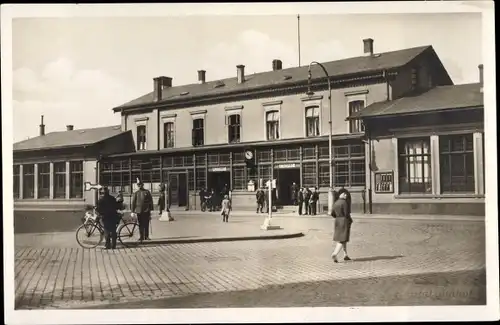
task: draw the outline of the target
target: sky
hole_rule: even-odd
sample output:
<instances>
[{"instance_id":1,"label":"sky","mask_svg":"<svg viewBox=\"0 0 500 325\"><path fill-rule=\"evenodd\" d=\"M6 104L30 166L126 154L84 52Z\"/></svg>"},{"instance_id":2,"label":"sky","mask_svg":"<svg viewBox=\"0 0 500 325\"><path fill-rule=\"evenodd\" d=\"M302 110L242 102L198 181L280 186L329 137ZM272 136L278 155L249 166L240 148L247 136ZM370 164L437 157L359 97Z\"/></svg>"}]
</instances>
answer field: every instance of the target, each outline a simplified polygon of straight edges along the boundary
<instances>
[{"instance_id":1,"label":"sky","mask_svg":"<svg viewBox=\"0 0 500 325\"><path fill-rule=\"evenodd\" d=\"M173 86L197 82L197 70L205 69L207 81L236 76L236 65L244 64L246 74L272 70L272 59L282 59L284 68L298 66L297 15L252 16L204 16L138 17L25 18L17 18L12 21L13 96L14 143L39 134L40 115L44 115L46 132L63 131L69 123L77 129L120 124L120 115L112 113L112 108L128 102L153 90L153 78L161 75L173 77ZM441 13L437 14L364 14L342 15L300 15L301 65L314 61L323 62L363 55L363 38L374 38L374 52L381 52L425 45L433 46L455 84L478 82L478 64L482 63L481 15L476 13Z\"/></svg>"}]
</instances>

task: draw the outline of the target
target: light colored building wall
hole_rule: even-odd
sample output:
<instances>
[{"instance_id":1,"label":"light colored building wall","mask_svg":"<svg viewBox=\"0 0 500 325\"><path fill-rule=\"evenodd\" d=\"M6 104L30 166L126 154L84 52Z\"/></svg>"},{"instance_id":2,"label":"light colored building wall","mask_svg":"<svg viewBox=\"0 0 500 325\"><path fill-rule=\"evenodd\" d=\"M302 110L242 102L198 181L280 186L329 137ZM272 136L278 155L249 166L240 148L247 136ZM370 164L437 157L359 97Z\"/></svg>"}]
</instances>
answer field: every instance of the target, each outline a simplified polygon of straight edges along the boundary
<instances>
[{"instance_id":1,"label":"light colored building wall","mask_svg":"<svg viewBox=\"0 0 500 325\"><path fill-rule=\"evenodd\" d=\"M193 118L203 118L205 130L205 145L228 144L228 128L226 124L226 117L236 112L241 115L241 142L266 141L266 113L272 110L279 110L280 134L280 139L305 138L305 109L311 105L317 105L321 107L320 114L320 135L329 135L329 113L328 90L316 92L310 101L306 94L302 93L284 96L246 100L195 107L165 110L160 112L160 120L159 127L157 121L156 112L140 113L128 116L122 120L123 128L127 127L133 134L135 143L137 143L137 125L147 123L147 150L157 150L157 141L161 142L159 147L163 148L163 128L164 122L175 122L175 148L184 148L192 146L192 124ZM359 99L364 100L366 106L378 101L386 101L388 86L384 83L375 84L332 90L332 131L334 135L349 133L348 122L344 120L348 115L348 101ZM158 139L158 126L160 129L160 139Z\"/></svg>"}]
</instances>

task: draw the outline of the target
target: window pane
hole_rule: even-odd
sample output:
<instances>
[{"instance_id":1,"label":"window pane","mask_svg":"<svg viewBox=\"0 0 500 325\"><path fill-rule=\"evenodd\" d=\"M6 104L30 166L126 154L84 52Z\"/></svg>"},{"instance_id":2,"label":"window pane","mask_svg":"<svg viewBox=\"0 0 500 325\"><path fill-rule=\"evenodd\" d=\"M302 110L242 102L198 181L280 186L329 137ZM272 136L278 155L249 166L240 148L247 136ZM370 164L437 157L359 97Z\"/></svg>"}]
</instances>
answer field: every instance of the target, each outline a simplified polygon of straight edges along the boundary
<instances>
[{"instance_id":1,"label":"window pane","mask_svg":"<svg viewBox=\"0 0 500 325\"><path fill-rule=\"evenodd\" d=\"M23 198L28 198L26 199L34 198L34 165L32 164L30 165L24 165L23 168Z\"/></svg>"},{"instance_id":2,"label":"window pane","mask_svg":"<svg viewBox=\"0 0 500 325\"><path fill-rule=\"evenodd\" d=\"M247 184L245 172L245 167L233 167L233 189L238 190L243 190L247 188Z\"/></svg>"},{"instance_id":3,"label":"window pane","mask_svg":"<svg viewBox=\"0 0 500 325\"><path fill-rule=\"evenodd\" d=\"M197 168L196 171L196 190L206 189L206 172L205 168Z\"/></svg>"},{"instance_id":4,"label":"window pane","mask_svg":"<svg viewBox=\"0 0 500 325\"><path fill-rule=\"evenodd\" d=\"M53 164L54 172L54 198L65 198L66 196L66 163L64 162L58 162Z\"/></svg>"},{"instance_id":5,"label":"window pane","mask_svg":"<svg viewBox=\"0 0 500 325\"><path fill-rule=\"evenodd\" d=\"M329 163L327 162L320 162L319 165L319 169L318 173L319 179L319 186L322 187L329 187L330 183L329 179L330 172L329 167Z\"/></svg>"},{"instance_id":6,"label":"window pane","mask_svg":"<svg viewBox=\"0 0 500 325\"><path fill-rule=\"evenodd\" d=\"M38 164L38 198L49 198L50 194L50 164L48 163L44 163L42 164Z\"/></svg>"},{"instance_id":7,"label":"window pane","mask_svg":"<svg viewBox=\"0 0 500 325\"><path fill-rule=\"evenodd\" d=\"M474 162L473 141L473 134L467 134L465 135L454 135L440 136L440 166L441 188L442 193L461 192L475 192Z\"/></svg>"},{"instance_id":8,"label":"window pane","mask_svg":"<svg viewBox=\"0 0 500 325\"><path fill-rule=\"evenodd\" d=\"M303 169L302 176L303 174L303 180L302 185L305 187L313 187L317 186L317 182L316 177L317 176L316 169L316 164L314 163L303 163L302 167Z\"/></svg>"},{"instance_id":9,"label":"window pane","mask_svg":"<svg viewBox=\"0 0 500 325\"><path fill-rule=\"evenodd\" d=\"M421 139L399 139L398 144L399 157L398 159L400 179L399 180L400 193L432 193L431 171L430 138L423 138Z\"/></svg>"},{"instance_id":10,"label":"window pane","mask_svg":"<svg viewBox=\"0 0 500 325\"><path fill-rule=\"evenodd\" d=\"M82 198L83 196L83 162L79 161L73 162L75 161L71 162L70 163L70 197L73 198Z\"/></svg>"},{"instance_id":11,"label":"window pane","mask_svg":"<svg viewBox=\"0 0 500 325\"><path fill-rule=\"evenodd\" d=\"M20 197L20 166L18 165L14 165L13 168L13 187L14 197L15 199Z\"/></svg>"},{"instance_id":12,"label":"window pane","mask_svg":"<svg viewBox=\"0 0 500 325\"><path fill-rule=\"evenodd\" d=\"M315 148L313 147L303 147L303 159L314 159L316 158L315 153Z\"/></svg>"}]
</instances>

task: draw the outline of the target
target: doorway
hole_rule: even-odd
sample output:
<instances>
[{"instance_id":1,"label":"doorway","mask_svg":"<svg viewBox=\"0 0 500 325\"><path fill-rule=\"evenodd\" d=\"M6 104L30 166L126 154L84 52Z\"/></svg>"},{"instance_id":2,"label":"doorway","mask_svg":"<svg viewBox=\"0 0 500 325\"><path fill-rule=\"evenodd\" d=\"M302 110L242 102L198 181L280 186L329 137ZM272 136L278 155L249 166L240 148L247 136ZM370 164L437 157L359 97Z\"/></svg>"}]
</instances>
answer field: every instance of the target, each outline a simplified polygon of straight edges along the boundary
<instances>
[{"instance_id":1,"label":"doorway","mask_svg":"<svg viewBox=\"0 0 500 325\"><path fill-rule=\"evenodd\" d=\"M207 189L209 192L212 188L215 192L215 193L220 194L226 184L229 191L230 181L230 172L228 171L214 172L210 172L209 170L207 180L207 185L208 185Z\"/></svg>"},{"instance_id":2,"label":"doorway","mask_svg":"<svg viewBox=\"0 0 500 325\"><path fill-rule=\"evenodd\" d=\"M293 205L292 194L292 184L295 182L299 188L300 186L300 168L289 168L287 169L276 169L274 170L276 182L276 187L277 203L282 206L289 205Z\"/></svg>"},{"instance_id":3,"label":"doorway","mask_svg":"<svg viewBox=\"0 0 500 325\"><path fill-rule=\"evenodd\" d=\"M186 207L188 203L187 181L187 177L186 173L173 173L169 175L169 205L172 206L182 207Z\"/></svg>"}]
</instances>

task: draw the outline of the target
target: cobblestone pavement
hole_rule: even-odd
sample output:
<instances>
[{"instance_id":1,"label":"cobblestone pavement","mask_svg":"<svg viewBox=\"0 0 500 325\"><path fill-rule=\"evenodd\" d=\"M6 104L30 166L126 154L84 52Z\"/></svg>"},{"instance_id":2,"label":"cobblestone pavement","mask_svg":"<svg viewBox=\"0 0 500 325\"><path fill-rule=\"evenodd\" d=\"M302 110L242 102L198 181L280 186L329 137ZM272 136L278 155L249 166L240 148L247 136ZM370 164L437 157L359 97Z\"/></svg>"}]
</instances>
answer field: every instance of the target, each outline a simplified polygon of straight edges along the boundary
<instances>
[{"instance_id":1,"label":"cobblestone pavement","mask_svg":"<svg viewBox=\"0 0 500 325\"><path fill-rule=\"evenodd\" d=\"M302 292L317 292L322 298L312 299L319 305L327 302L330 306L370 304L384 305L397 303L400 296L394 296L394 292L412 297L414 304L425 304L439 296L440 303L480 303L484 301L484 276L485 260L484 223L477 222L358 220L353 224L351 242L348 248L353 261L334 264L330 258L332 232L331 219L291 220L277 220L283 227L303 229L307 236L295 239L221 243L205 243L143 247L111 251L99 250L86 250L68 247L15 247L16 308L77 308L128 302L141 302L145 308L156 299L177 298L188 308L192 299L194 307L207 306L228 307L229 298L215 299L224 294L243 300L246 294L236 291L253 290L262 296L273 291L276 299L263 301L284 301L275 306L281 306L288 300L294 306L309 305L308 294L304 295L304 301L291 297L295 289ZM339 283L344 283L344 293L322 293L314 288L334 289ZM197 294L216 294L212 303L197 303ZM454 299L444 292L468 292L468 299ZM351 287L359 288L352 292L365 292L364 296L350 293ZM372 284L375 282L385 283L387 290ZM438 277L424 274L441 273ZM467 271L477 271L464 277ZM366 300L370 295L378 298Z\"/></svg>"}]
</instances>

